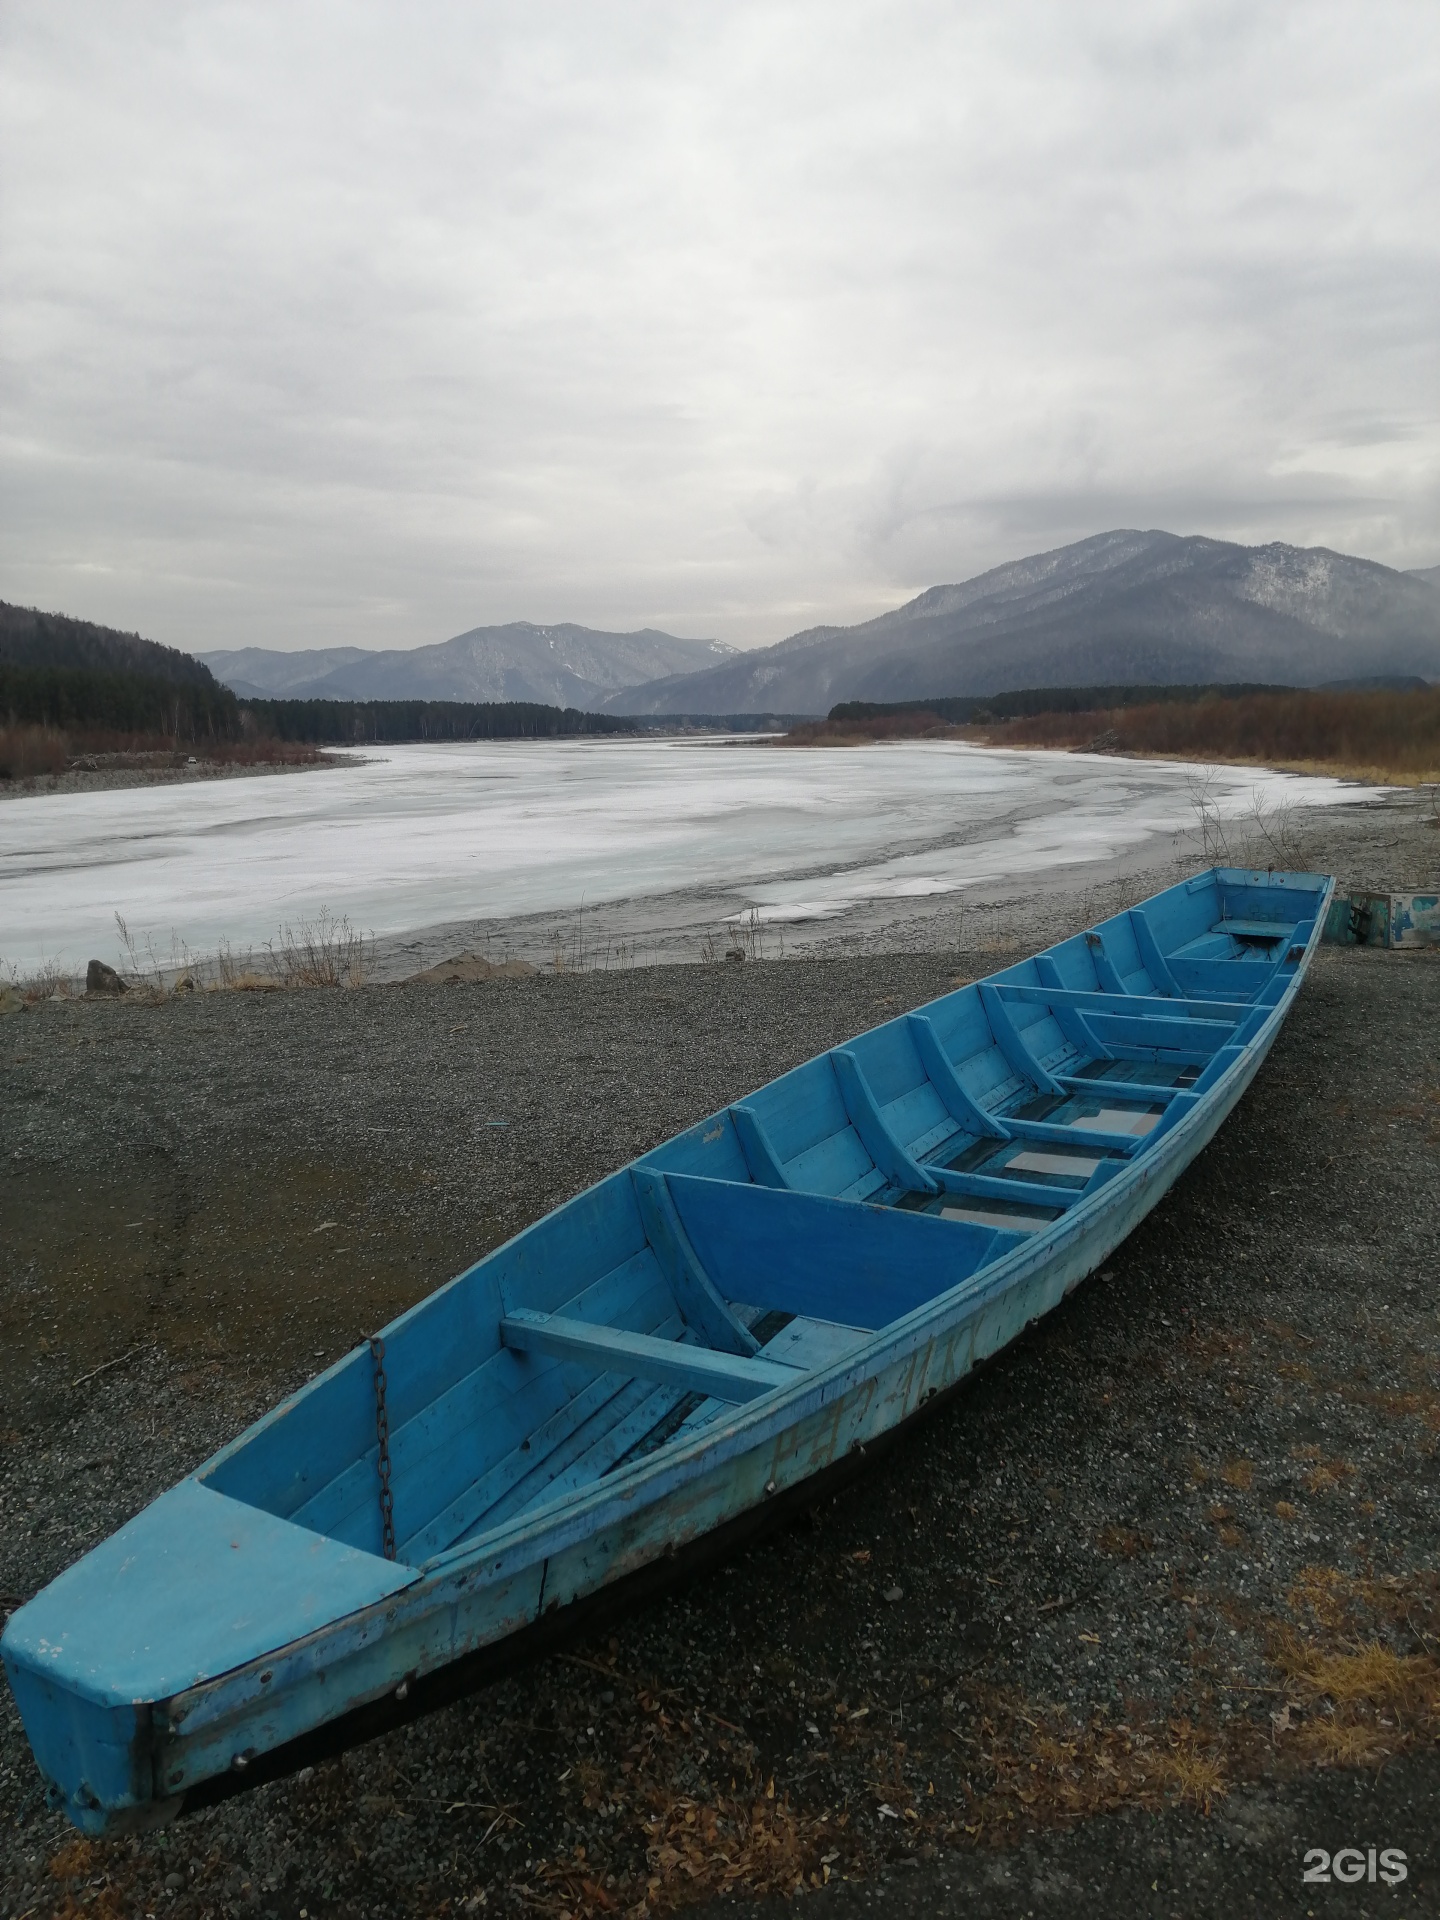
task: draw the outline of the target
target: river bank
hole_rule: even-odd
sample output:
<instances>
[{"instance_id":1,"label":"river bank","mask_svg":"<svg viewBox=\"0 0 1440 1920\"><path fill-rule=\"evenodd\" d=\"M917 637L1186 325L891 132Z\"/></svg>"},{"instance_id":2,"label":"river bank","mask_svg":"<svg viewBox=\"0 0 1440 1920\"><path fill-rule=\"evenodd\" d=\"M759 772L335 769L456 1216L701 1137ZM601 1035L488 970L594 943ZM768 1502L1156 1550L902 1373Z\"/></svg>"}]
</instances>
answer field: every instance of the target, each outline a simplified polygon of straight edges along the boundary
<instances>
[{"instance_id":1,"label":"river bank","mask_svg":"<svg viewBox=\"0 0 1440 1920\"><path fill-rule=\"evenodd\" d=\"M0 780L0 802L42 796L104 792L312 771L344 765L350 758L311 749L281 753L262 753L253 758L233 757L221 758L183 753L120 752L83 755L63 771L35 773L17 778Z\"/></svg>"}]
</instances>

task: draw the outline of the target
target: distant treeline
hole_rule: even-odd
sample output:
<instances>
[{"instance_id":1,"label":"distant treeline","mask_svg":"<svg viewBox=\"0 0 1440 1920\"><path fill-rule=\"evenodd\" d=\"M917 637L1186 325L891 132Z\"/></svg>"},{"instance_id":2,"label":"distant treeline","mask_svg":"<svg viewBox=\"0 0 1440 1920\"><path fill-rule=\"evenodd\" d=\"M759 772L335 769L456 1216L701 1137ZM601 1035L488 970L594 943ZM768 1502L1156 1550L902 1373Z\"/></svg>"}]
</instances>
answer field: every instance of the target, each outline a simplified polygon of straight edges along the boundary
<instances>
[{"instance_id":1,"label":"distant treeline","mask_svg":"<svg viewBox=\"0 0 1440 1920\"><path fill-rule=\"evenodd\" d=\"M248 727L276 739L322 745L558 737L631 733L636 729L633 719L525 702L482 703L416 700L349 701L321 699L248 699L242 704Z\"/></svg>"},{"instance_id":2,"label":"distant treeline","mask_svg":"<svg viewBox=\"0 0 1440 1920\"><path fill-rule=\"evenodd\" d=\"M809 715L746 712L725 714L661 714L630 717L629 724L638 729L649 731L684 729L741 733L768 732L785 732L814 718Z\"/></svg>"},{"instance_id":3,"label":"distant treeline","mask_svg":"<svg viewBox=\"0 0 1440 1920\"><path fill-rule=\"evenodd\" d=\"M524 702L476 703L421 701L243 700L217 683L184 684L143 674L64 667L14 666L0 660L0 725L47 728L66 735L158 736L185 744L265 739L321 745L604 735L634 732L634 720Z\"/></svg>"},{"instance_id":4,"label":"distant treeline","mask_svg":"<svg viewBox=\"0 0 1440 1920\"><path fill-rule=\"evenodd\" d=\"M72 667L17 666L0 660L0 724L51 729L66 735L103 733L109 735L161 736L181 742L230 741L239 737L242 724L237 696L207 676L207 681L186 683L139 673Z\"/></svg>"},{"instance_id":5,"label":"distant treeline","mask_svg":"<svg viewBox=\"0 0 1440 1920\"><path fill-rule=\"evenodd\" d=\"M836 704L827 715L831 722L878 720L924 712L953 725L985 724L990 721L1049 713L1082 713L1169 702L1192 703L1204 699L1234 699L1258 694L1290 692L1294 689L1263 683L1219 683L1188 685L1123 685L1026 689L981 696L949 696L883 703L853 701Z\"/></svg>"}]
</instances>

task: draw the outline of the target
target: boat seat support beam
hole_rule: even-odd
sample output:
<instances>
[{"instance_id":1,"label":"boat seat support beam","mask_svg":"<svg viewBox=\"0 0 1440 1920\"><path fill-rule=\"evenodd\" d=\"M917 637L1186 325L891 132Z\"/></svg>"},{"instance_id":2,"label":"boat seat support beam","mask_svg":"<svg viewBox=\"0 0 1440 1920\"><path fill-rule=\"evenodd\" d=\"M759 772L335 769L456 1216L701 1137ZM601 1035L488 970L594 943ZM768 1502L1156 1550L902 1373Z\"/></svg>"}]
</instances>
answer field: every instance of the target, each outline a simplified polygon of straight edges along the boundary
<instances>
[{"instance_id":1,"label":"boat seat support beam","mask_svg":"<svg viewBox=\"0 0 1440 1920\"><path fill-rule=\"evenodd\" d=\"M791 1184L760 1117L750 1105L736 1104L729 1107L729 1113L752 1179L756 1184L787 1191Z\"/></svg>"},{"instance_id":2,"label":"boat seat support beam","mask_svg":"<svg viewBox=\"0 0 1440 1920\"><path fill-rule=\"evenodd\" d=\"M893 1184L906 1190L933 1194L939 1190L933 1181L894 1133L882 1114L856 1055L848 1049L833 1049L830 1057L849 1118L865 1149L879 1171Z\"/></svg>"},{"instance_id":3,"label":"boat seat support beam","mask_svg":"<svg viewBox=\"0 0 1440 1920\"><path fill-rule=\"evenodd\" d=\"M631 1166L631 1178L645 1232L686 1323L711 1348L749 1358L760 1350L752 1334L739 1322L709 1278L681 1222L663 1174L650 1167Z\"/></svg>"},{"instance_id":4,"label":"boat seat support beam","mask_svg":"<svg viewBox=\"0 0 1440 1920\"><path fill-rule=\"evenodd\" d=\"M978 984L981 1000L994 1038L1014 1072L1031 1082L1042 1091L1058 1094L1064 1090L1032 1053L1011 1018L1008 1008L995 986L983 981Z\"/></svg>"},{"instance_id":5,"label":"boat seat support beam","mask_svg":"<svg viewBox=\"0 0 1440 1920\"><path fill-rule=\"evenodd\" d=\"M907 1018L907 1026L921 1064L942 1102L954 1119L970 1132L1001 1139L1010 1137L1008 1126L981 1106L964 1085L945 1052L931 1019L924 1014L912 1013Z\"/></svg>"}]
</instances>

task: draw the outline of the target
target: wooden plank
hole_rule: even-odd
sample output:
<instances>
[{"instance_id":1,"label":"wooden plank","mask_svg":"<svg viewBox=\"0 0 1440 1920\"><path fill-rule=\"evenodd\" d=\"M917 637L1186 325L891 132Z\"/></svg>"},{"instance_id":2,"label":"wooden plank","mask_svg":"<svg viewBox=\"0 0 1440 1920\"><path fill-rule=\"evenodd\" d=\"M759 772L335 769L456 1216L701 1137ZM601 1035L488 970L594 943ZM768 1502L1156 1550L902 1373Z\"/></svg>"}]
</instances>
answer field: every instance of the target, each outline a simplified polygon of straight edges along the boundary
<instances>
[{"instance_id":1,"label":"wooden plank","mask_svg":"<svg viewBox=\"0 0 1440 1920\"><path fill-rule=\"evenodd\" d=\"M938 1188L892 1131L879 1109L858 1058L850 1049L833 1049L829 1054L850 1120L875 1165L895 1185L908 1190L934 1194Z\"/></svg>"},{"instance_id":2,"label":"wooden plank","mask_svg":"<svg viewBox=\"0 0 1440 1920\"><path fill-rule=\"evenodd\" d=\"M1205 995L1212 993L1225 996L1229 1004L1240 998L1249 998L1269 980L1272 963L1260 957L1204 958L1189 958L1176 955L1171 958L1171 968L1177 982L1186 993Z\"/></svg>"},{"instance_id":3,"label":"wooden plank","mask_svg":"<svg viewBox=\"0 0 1440 1920\"><path fill-rule=\"evenodd\" d=\"M663 1174L647 1168L632 1165L631 1174L640 1211L653 1250L685 1320L709 1347L745 1356L758 1352L758 1342L734 1317L705 1272L674 1207Z\"/></svg>"},{"instance_id":4,"label":"wooden plank","mask_svg":"<svg viewBox=\"0 0 1440 1920\"><path fill-rule=\"evenodd\" d=\"M1172 1019L1201 1019L1211 1023L1236 1022L1250 1013L1253 1003L1250 999L1226 1003L1205 999L1190 1000L1155 996L1127 995L1122 1000L1118 996L1095 992L1000 982L995 989L1003 998L1055 1008L1072 1007L1091 1015L1096 1013L1129 1017Z\"/></svg>"},{"instance_id":5,"label":"wooden plank","mask_svg":"<svg viewBox=\"0 0 1440 1920\"><path fill-rule=\"evenodd\" d=\"M1098 1153L1088 1155L1074 1152L1047 1152L1037 1146L1011 1156L1005 1165L1015 1171L1074 1177L1087 1182L1101 1166L1104 1156Z\"/></svg>"},{"instance_id":6,"label":"wooden plank","mask_svg":"<svg viewBox=\"0 0 1440 1920\"><path fill-rule=\"evenodd\" d=\"M1254 919L1223 918L1211 926L1211 932L1240 940L1257 940L1272 944L1290 938L1294 922L1273 922Z\"/></svg>"},{"instance_id":7,"label":"wooden plank","mask_svg":"<svg viewBox=\"0 0 1440 1920\"><path fill-rule=\"evenodd\" d=\"M444 1550L463 1537L500 1498L546 1460L595 1412L621 1392L627 1382L618 1374L604 1374L591 1381L578 1395L568 1399L523 1436L524 1446L518 1441L509 1452L462 1490L445 1508L400 1543L399 1556L416 1563Z\"/></svg>"},{"instance_id":8,"label":"wooden plank","mask_svg":"<svg viewBox=\"0 0 1440 1920\"><path fill-rule=\"evenodd\" d=\"M1187 1000L1184 995L1173 1000L1146 993L1129 993L1122 997L1113 993L1088 993L1076 987L1022 987L1011 981L999 981L995 991L1006 1000L1024 1000L1033 1006L1074 1006L1086 1014L1109 1014L1131 1020L1204 1020L1213 1025L1234 1025L1251 1011L1255 1000ZM1223 960L1220 966L1235 966L1234 960Z\"/></svg>"},{"instance_id":9,"label":"wooden plank","mask_svg":"<svg viewBox=\"0 0 1440 1920\"><path fill-rule=\"evenodd\" d=\"M1215 1022L1182 1018L1169 1019L1148 1015L1136 1015L1126 1012L1096 1013L1089 1016L1102 1038L1142 1046L1153 1046L1173 1049L1182 1047L1199 1049L1204 1055L1229 1042L1235 1030L1234 1022Z\"/></svg>"},{"instance_id":10,"label":"wooden plank","mask_svg":"<svg viewBox=\"0 0 1440 1920\"><path fill-rule=\"evenodd\" d=\"M1098 1115L1078 1115L1070 1124L1070 1131L1103 1140L1107 1134L1140 1142L1153 1131L1161 1116L1155 1113L1130 1107L1121 1108L1102 1106Z\"/></svg>"},{"instance_id":11,"label":"wooden plank","mask_svg":"<svg viewBox=\"0 0 1440 1920\"><path fill-rule=\"evenodd\" d=\"M1084 1143L1089 1146L1130 1154L1141 1141L1134 1133L1104 1130L1079 1120L1070 1123L1026 1120L1012 1116L1006 1121L1012 1138L1045 1143L1074 1144L1082 1126Z\"/></svg>"},{"instance_id":12,"label":"wooden plank","mask_svg":"<svg viewBox=\"0 0 1440 1920\"><path fill-rule=\"evenodd\" d=\"M850 1125L835 1077L823 1053L780 1076L746 1097L746 1104L761 1121L778 1163L784 1167Z\"/></svg>"},{"instance_id":13,"label":"wooden plank","mask_svg":"<svg viewBox=\"0 0 1440 1920\"><path fill-rule=\"evenodd\" d=\"M1048 1186L1038 1182L1006 1178L1002 1176L959 1172L953 1169L935 1167L931 1169L939 1185L948 1193L1013 1202L1027 1202L1033 1205L1063 1209L1071 1206L1083 1196L1081 1190Z\"/></svg>"},{"instance_id":14,"label":"wooden plank","mask_svg":"<svg viewBox=\"0 0 1440 1920\"><path fill-rule=\"evenodd\" d=\"M545 1464L532 1470L467 1529L473 1539L558 1496L565 1482L578 1473L580 1480L597 1479L685 1394L676 1387L657 1387L646 1379L630 1379L616 1396L578 1427ZM633 1430L637 1417L643 1422L639 1434ZM593 1475L586 1472L592 1462L595 1468Z\"/></svg>"},{"instance_id":15,"label":"wooden plank","mask_svg":"<svg viewBox=\"0 0 1440 1920\"><path fill-rule=\"evenodd\" d=\"M671 1189L679 1212L713 1279L729 1300L875 1330L970 1277L1009 1245L1005 1237L959 1222L943 1222L927 1214L828 1198L672 1176ZM945 1178L932 1168L938 1186Z\"/></svg>"},{"instance_id":16,"label":"wooden plank","mask_svg":"<svg viewBox=\"0 0 1440 1920\"><path fill-rule=\"evenodd\" d=\"M396 1522L406 1534L418 1531L502 1455L522 1444L530 1429L548 1418L556 1404L568 1401L585 1382L573 1369L554 1368L539 1377L501 1346L488 1360L390 1434ZM673 1297L649 1248L645 1249L562 1304L572 1318L601 1320L651 1334L671 1320L679 1330ZM379 1539L375 1440L343 1473L318 1492L296 1517L316 1530L373 1550Z\"/></svg>"},{"instance_id":17,"label":"wooden plank","mask_svg":"<svg viewBox=\"0 0 1440 1920\"><path fill-rule=\"evenodd\" d=\"M794 1381L796 1371L762 1360L721 1353L676 1341L661 1340L566 1318L518 1309L502 1317L499 1330L506 1345L514 1350L574 1360L603 1372L614 1372L671 1385L734 1403L743 1403ZM752 1191L724 1183L733 1194Z\"/></svg>"},{"instance_id":18,"label":"wooden plank","mask_svg":"<svg viewBox=\"0 0 1440 1920\"><path fill-rule=\"evenodd\" d=\"M940 1217L944 1219L964 1221L1005 1231L1026 1234L1041 1231L1052 1222L1041 1215L1026 1216L1010 1212L987 1212L977 1205L965 1206L958 1197L954 1203L948 1202L940 1208Z\"/></svg>"},{"instance_id":19,"label":"wooden plank","mask_svg":"<svg viewBox=\"0 0 1440 1920\"><path fill-rule=\"evenodd\" d=\"M878 1170L855 1128L845 1116L842 1104L839 1129L817 1141L783 1164L787 1185L795 1190L837 1197L871 1181L883 1186L887 1176ZM833 1083L834 1077L827 1064L827 1072Z\"/></svg>"},{"instance_id":20,"label":"wooden plank","mask_svg":"<svg viewBox=\"0 0 1440 1920\"><path fill-rule=\"evenodd\" d=\"M1020 987L1009 989L1027 997L1031 993L1045 993L1044 1005L1048 1008L1065 1038L1080 1055L1092 1060L1110 1057L1108 1049L1086 1020L1083 1010L1070 996L1071 990L1065 988L1052 955L1042 953L1034 957L1034 967L1041 986L1033 990Z\"/></svg>"},{"instance_id":21,"label":"wooden plank","mask_svg":"<svg viewBox=\"0 0 1440 1920\"><path fill-rule=\"evenodd\" d=\"M637 1388L645 1393L644 1399L589 1446L581 1456L532 1492L515 1511L525 1514L599 1480L649 1435L688 1395L673 1387Z\"/></svg>"},{"instance_id":22,"label":"wooden plank","mask_svg":"<svg viewBox=\"0 0 1440 1920\"><path fill-rule=\"evenodd\" d=\"M1094 1094L1098 1097L1121 1096L1141 1102L1167 1102L1184 1088L1097 1077L1061 1075L1062 1084L1071 1091L1087 1095Z\"/></svg>"}]
</instances>

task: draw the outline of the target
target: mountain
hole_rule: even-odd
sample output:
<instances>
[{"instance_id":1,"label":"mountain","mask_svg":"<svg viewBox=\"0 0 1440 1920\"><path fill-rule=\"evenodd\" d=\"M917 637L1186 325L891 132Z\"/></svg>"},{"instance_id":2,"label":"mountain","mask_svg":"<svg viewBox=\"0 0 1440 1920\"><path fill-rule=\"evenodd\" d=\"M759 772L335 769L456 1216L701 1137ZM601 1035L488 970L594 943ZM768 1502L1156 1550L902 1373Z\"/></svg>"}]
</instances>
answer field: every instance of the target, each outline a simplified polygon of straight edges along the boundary
<instances>
[{"instance_id":1,"label":"mountain","mask_svg":"<svg viewBox=\"0 0 1440 1920\"><path fill-rule=\"evenodd\" d=\"M607 698L606 708L620 713L734 713L759 710L823 713L838 701L992 693L1013 688L1133 683L1266 682L1297 685L1399 674L1440 680L1440 594L1424 579L1322 548L1302 549L1278 543L1256 547L1153 531L1119 530L1001 566L961 584L937 586L891 612L854 627L817 627L766 648L736 655L705 672L673 675Z\"/></svg>"},{"instance_id":2,"label":"mountain","mask_svg":"<svg viewBox=\"0 0 1440 1920\"><path fill-rule=\"evenodd\" d=\"M241 649L213 651L200 657L215 677L243 698L303 697L310 683L353 664L378 657L372 652L351 646L291 653L253 647Z\"/></svg>"},{"instance_id":3,"label":"mountain","mask_svg":"<svg viewBox=\"0 0 1440 1920\"><path fill-rule=\"evenodd\" d=\"M219 692L209 668L191 655L139 636L78 619L0 603L0 663L23 667L70 668L137 673L172 683Z\"/></svg>"},{"instance_id":4,"label":"mountain","mask_svg":"<svg viewBox=\"0 0 1440 1920\"><path fill-rule=\"evenodd\" d=\"M1440 590L1440 566L1433 567L1408 570L1406 577L1423 581Z\"/></svg>"},{"instance_id":5,"label":"mountain","mask_svg":"<svg viewBox=\"0 0 1440 1920\"><path fill-rule=\"evenodd\" d=\"M544 626L518 622L475 629L444 642L408 650L368 650L350 647L289 653L257 647L201 655L220 680L245 697L523 701L586 709L598 709L611 692L662 676L691 675L733 655L734 649L716 641L679 638L656 630L612 634L571 624Z\"/></svg>"}]
</instances>

